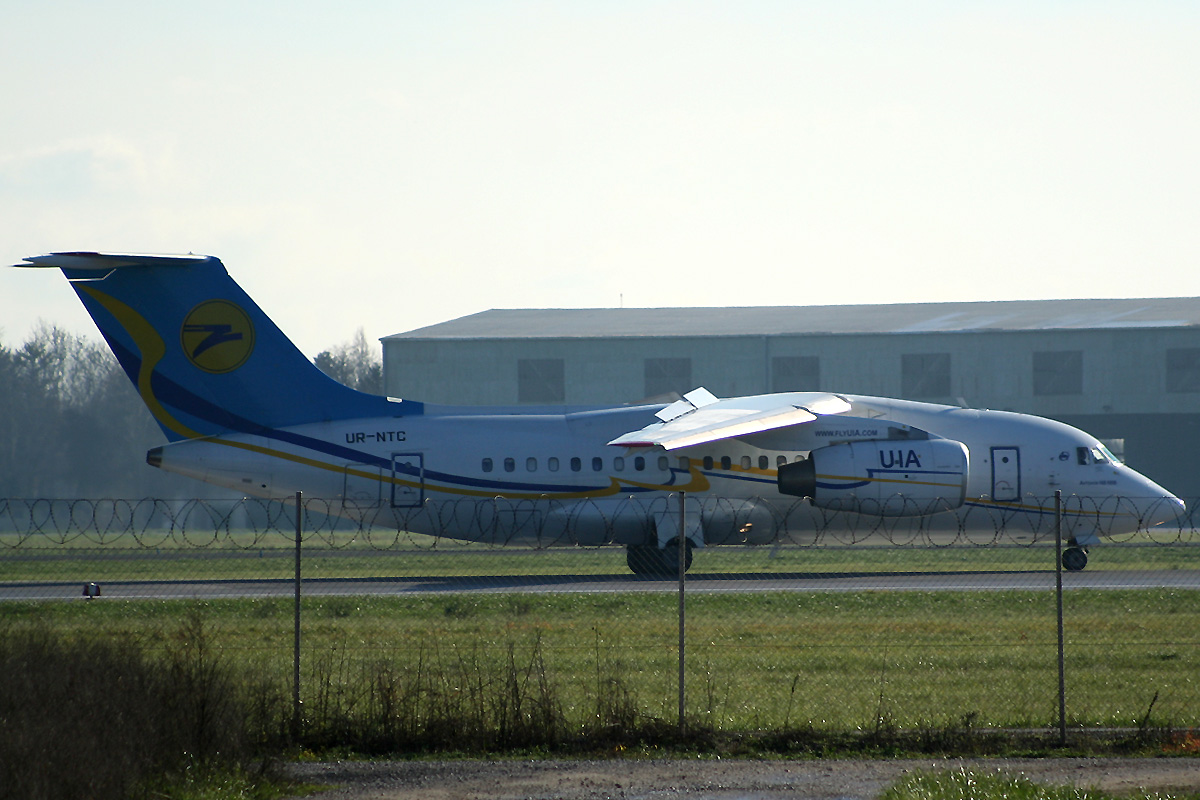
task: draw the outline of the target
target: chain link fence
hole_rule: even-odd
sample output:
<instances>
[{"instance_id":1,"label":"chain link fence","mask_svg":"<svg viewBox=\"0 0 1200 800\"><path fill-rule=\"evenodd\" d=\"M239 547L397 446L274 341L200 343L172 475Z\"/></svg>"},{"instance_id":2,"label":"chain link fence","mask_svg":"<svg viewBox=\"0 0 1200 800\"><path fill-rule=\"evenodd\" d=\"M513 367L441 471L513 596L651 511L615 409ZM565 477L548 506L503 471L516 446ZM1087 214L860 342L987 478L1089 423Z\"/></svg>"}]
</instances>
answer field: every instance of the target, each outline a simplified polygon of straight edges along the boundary
<instances>
[{"instance_id":1,"label":"chain link fence","mask_svg":"<svg viewBox=\"0 0 1200 800\"><path fill-rule=\"evenodd\" d=\"M583 734L602 738L657 725L718 732L858 731L1075 728L1186 729L1200 726L1200 536L1188 503L1175 522L1110 536L1104 526L1123 505L1119 499L1097 508L1078 498L1064 499L1064 538L1095 543L1086 570L1062 574L1065 719L1060 714L1055 518L981 509L944 513L935 525L922 518L873 518L822 511L800 501L786 508L699 504L701 519L723 519L719 545L697 548L685 579L630 574L624 547L610 543L616 517L653 519L673 497L649 506L632 497L617 505L552 513L532 502L489 501L404 509L304 497L298 529L295 503L254 500L0 500L0 631L47 624L65 632L171 638L179 620L199 614L214 646L263 684L260 727L288 725L320 744L351 735L364 748L456 746L464 731L509 744L543 744ZM451 527L473 530L475 542L438 535Z\"/></svg>"}]
</instances>

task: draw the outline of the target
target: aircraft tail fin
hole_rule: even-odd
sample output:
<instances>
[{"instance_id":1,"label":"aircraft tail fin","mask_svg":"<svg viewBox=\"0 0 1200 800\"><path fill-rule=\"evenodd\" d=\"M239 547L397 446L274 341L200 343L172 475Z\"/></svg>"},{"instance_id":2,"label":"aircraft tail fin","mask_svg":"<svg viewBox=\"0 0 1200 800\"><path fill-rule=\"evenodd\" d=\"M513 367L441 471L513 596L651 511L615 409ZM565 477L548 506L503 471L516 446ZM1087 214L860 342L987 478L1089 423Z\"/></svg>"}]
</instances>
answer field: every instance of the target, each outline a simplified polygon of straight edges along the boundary
<instances>
[{"instance_id":1,"label":"aircraft tail fin","mask_svg":"<svg viewBox=\"0 0 1200 800\"><path fill-rule=\"evenodd\" d=\"M169 441L233 432L270 435L275 428L355 417L392 416L421 413L422 404L365 394L344 386L329 378L304 356L229 275L219 259L209 256L162 256L74 252L29 257L19 266L61 268Z\"/></svg>"}]
</instances>

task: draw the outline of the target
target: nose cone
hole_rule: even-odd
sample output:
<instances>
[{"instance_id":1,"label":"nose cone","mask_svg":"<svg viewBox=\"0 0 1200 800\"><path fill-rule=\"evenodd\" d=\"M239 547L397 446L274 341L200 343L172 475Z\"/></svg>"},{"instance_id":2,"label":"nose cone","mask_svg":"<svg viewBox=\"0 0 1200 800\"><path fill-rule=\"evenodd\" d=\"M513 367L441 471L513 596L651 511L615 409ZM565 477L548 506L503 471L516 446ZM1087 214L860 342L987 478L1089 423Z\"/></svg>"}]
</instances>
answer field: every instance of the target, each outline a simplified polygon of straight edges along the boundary
<instances>
[{"instance_id":1,"label":"nose cone","mask_svg":"<svg viewBox=\"0 0 1200 800\"><path fill-rule=\"evenodd\" d=\"M1130 498L1139 513L1139 528L1146 529L1158 526L1179 527L1185 522L1187 511L1185 503L1180 499L1153 481L1138 473L1133 472L1137 485Z\"/></svg>"},{"instance_id":2,"label":"nose cone","mask_svg":"<svg viewBox=\"0 0 1200 800\"><path fill-rule=\"evenodd\" d=\"M1160 498L1156 498L1148 505L1142 518L1142 527L1147 528L1158 526L1179 527L1184 524L1187 514L1186 505L1181 499L1169 494L1167 494Z\"/></svg>"}]
</instances>

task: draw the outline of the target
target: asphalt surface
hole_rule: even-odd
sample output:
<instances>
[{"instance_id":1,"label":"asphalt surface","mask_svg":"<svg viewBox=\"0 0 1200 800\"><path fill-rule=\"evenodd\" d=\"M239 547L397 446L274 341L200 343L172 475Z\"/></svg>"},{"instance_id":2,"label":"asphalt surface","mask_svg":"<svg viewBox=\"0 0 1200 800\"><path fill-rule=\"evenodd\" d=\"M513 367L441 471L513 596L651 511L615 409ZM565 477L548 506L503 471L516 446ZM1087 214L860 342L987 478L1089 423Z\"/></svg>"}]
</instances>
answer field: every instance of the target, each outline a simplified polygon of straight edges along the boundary
<instances>
[{"instance_id":1,"label":"asphalt surface","mask_svg":"<svg viewBox=\"0 0 1200 800\"><path fill-rule=\"evenodd\" d=\"M994 591L1015 590L1054 591L1056 583L1055 571L1002 572L996 571L747 574L698 573L687 577L686 591L694 593L921 591ZM434 576L363 579L303 579L300 590L304 596L429 595L448 593L567 593L678 592L678 581L625 575L485 576ZM99 584L100 599L206 599L293 596L296 588L292 580L117 581ZM1097 589L1104 590L1161 588L1200 589L1200 570L1087 570L1063 575L1064 589ZM0 601L59 600L81 598L85 586L81 583L11 583L0 584Z\"/></svg>"}]
</instances>

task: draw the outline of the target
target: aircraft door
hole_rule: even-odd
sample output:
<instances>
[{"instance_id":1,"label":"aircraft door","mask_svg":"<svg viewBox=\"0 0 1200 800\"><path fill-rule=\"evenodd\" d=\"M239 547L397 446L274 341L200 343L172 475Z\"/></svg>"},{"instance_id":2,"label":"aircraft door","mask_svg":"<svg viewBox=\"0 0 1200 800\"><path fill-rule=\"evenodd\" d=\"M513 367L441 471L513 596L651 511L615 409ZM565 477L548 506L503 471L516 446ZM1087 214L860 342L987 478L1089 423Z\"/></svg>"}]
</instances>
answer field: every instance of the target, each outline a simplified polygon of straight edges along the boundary
<instances>
[{"instance_id":1,"label":"aircraft door","mask_svg":"<svg viewBox=\"0 0 1200 800\"><path fill-rule=\"evenodd\" d=\"M342 503L343 507L373 508L379 504L381 495L381 469L378 464L356 463L349 463L344 468L343 480Z\"/></svg>"},{"instance_id":2,"label":"aircraft door","mask_svg":"<svg viewBox=\"0 0 1200 800\"><path fill-rule=\"evenodd\" d=\"M423 485L423 453L393 453L392 460L391 505L395 508L412 508L421 506L424 500Z\"/></svg>"},{"instance_id":3,"label":"aircraft door","mask_svg":"<svg viewBox=\"0 0 1200 800\"><path fill-rule=\"evenodd\" d=\"M1020 452L1018 447L991 447L992 478L992 499L999 502L1010 502L1019 500L1021 496Z\"/></svg>"}]
</instances>

